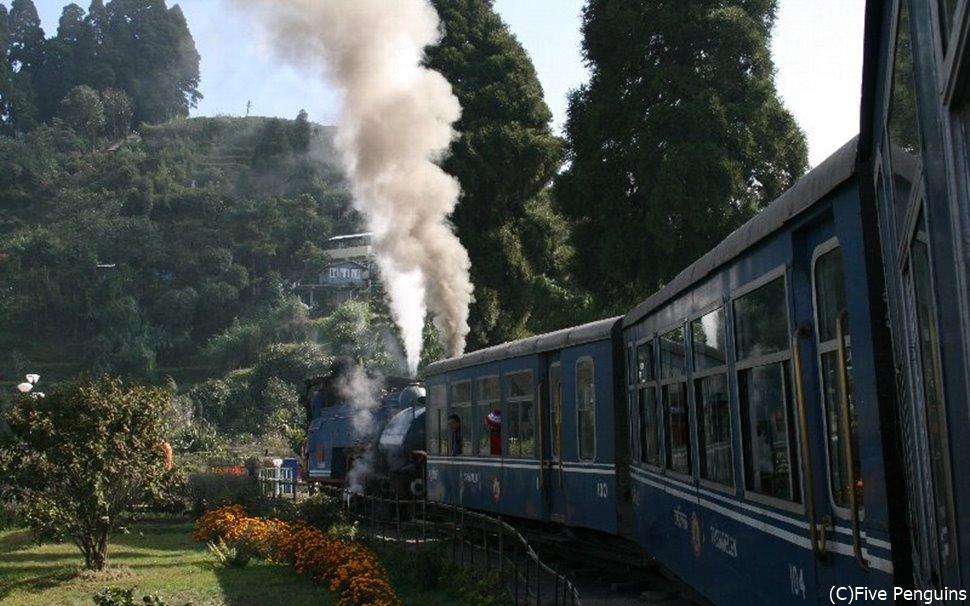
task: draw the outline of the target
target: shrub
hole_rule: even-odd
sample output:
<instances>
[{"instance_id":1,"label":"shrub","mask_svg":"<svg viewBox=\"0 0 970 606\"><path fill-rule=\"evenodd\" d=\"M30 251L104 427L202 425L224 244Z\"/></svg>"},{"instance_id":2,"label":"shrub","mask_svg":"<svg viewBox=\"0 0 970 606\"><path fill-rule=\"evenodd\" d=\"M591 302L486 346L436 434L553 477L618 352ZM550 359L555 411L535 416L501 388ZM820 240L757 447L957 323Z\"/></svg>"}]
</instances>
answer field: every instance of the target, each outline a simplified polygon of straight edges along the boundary
<instances>
[{"instance_id":1,"label":"shrub","mask_svg":"<svg viewBox=\"0 0 970 606\"><path fill-rule=\"evenodd\" d=\"M192 510L197 515L218 507L234 503L240 503L246 505L256 504L259 496L256 478L246 475L236 475L205 472L207 473L193 473L188 476L188 491L192 504Z\"/></svg>"},{"instance_id":2,"label":"shrub","mask_svg":"<svg viewBox=\"0 0 970 606\"><path fill-rule=\"evenodd\" d=\"M105 587L94 594L93 599L96 606L135 606L134 595L134 588L129 588ZM148 594L142 597L141 603L147 606L167 606L165 601L156 594Z\"/></svg>"},{"instance_id":3,"label":"shrub","mask_svg":"<svg viewBox=\"0 0 970 606\"><path fill-rule=\"evenodd\" d=\"M486 572L469 570L461 570L458 576L459 587L459 602L465 606L505 606L511 604L510 596L502 581L500 574L494 569Z\"/></svg>"},{"instance_id":4,"label":"shrub","mask_svg":"<svg viewBox=\"0 0 970 606\"><path fill-rule=\"evenodd\" d=\"M159 484L150 491L142 505L148 511L164 513L182 513L186 511L191 500L185 470L182 465L175 465L165 473Z\"/></svg>"},{"instance_id":5,"label":"shrub","mask_svg":"<svg viewBox=\"0 0 970 606\"><path fill-rule=\"evenodd\" d=\"M415 578L419 586L423 589L432 589L438 586L441 580L442 574L445 568L445 560L443 550L436 546L424 546L417 549L414 555L413 563Z\"/></svg>"},{"instance_id":6,"label":"shrub","mask_svg":"<svg viewBox=\"0 0 970 606\"><path fill-rule=\"evenodd\" d=\"M20 506L13 502L0 502L0 530L8 528L12 528L18 526L23 522L21 512Z\"/></svg>"},{"instance_id":7,"label":"shrub","mask_svg":"<svg viewBox=\"0 0 970 606\"><path fill-rule=\"evenodd\" d=\"M252 557L253 554L248 550L240 546L229 546L221 537L214 541L208 542L207 545L210 551L216 558L218 564L225 567L238 568L242 568L246 566Z\"/></svg>"},{"instance_id":8,"label":"shrub","mask_svg":"<svg viewBox=\"0 0 970 606\"><path fill-rule=\"evenodd\" d=\"M300 502L297 507L299 517L308 524L323 531L327 531L339 524L346 524L347 520L339 499L329 494L323 493L318 493Z\"/></svg>"}]
</instances>

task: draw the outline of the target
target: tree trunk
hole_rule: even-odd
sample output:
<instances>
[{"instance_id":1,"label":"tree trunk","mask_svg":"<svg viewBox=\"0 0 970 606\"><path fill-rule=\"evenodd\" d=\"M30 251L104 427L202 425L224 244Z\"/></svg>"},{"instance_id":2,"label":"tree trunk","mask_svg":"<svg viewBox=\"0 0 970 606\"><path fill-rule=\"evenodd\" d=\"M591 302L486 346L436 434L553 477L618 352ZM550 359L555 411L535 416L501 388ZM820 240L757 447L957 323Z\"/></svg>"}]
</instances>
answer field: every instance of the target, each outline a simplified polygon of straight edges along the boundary
<instances>
[{"instance_id":1,"label":"tree trunk","mask_svg":"<svg viewBox=\"0 0 970 606\"><path fill-rule=\"evenodd\" d=\"M85 559L85 568L91 570L101 571L107 566L107 533L97 533L97 534L84 537L78 542Z\"/></svg>"}]
</instances>

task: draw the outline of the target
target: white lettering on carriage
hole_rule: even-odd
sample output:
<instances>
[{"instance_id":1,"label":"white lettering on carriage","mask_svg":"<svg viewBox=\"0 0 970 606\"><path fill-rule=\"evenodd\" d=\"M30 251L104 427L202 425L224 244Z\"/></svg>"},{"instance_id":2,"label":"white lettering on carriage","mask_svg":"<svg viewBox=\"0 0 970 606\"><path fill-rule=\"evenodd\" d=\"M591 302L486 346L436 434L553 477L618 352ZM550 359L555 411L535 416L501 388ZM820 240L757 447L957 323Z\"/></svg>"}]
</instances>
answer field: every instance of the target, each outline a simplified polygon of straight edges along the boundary
<instances>
[{"instance_id":1,"label":"white lettering on carriage","mask_svg":"<svg viewBox=\"0 0 970 606\"><path fill-rule=\"evenodd\" d=\"M682 530L688 530L688 518L686 514L682 512L679 506L673 511L674 521L674 526Z\"/></svg>"},{"instance_id":2,"label":"white lettering on carriage","mask_svg":"<svg viewBox=\"0 0 970 606\"><path fill-rule=\"evenodd\" d=\"M737 546L737 542L734 537L720 530L713 525L709 526L710 534L710 541L713 547L734 558L738 558Z\"/></svg>"},{"instance_id":3,"label":"white lettering on carriage","mask_svg":"<svg viewBox=\"0 0 970 606\"><path fill-rule=\"evenodd\" d=\"M477 472L464 471L462 474L463 480L465 483L478 484L480 481L479 473Z\"/></svg>"}]
</instances>

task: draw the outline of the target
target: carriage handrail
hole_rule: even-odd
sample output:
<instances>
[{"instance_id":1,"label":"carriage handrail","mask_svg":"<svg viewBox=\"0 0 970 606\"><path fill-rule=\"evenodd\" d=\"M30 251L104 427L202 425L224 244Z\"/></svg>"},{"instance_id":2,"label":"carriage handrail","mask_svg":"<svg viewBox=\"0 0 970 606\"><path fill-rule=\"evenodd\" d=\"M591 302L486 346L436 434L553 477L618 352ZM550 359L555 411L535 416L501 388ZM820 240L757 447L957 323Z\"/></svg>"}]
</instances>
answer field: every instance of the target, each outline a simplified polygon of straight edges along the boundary
<instances>
[{"instance_id":1,"label":"carriage handrail","mask_svg":"<svg viewBox=\"0 0 970 606\"><path fill-rule=\"evenodd\" d=\"M796 330L791 340L791 349L796 392L796 402L798 410L801 457L803 461L806 491L805 498L809 529L809 536L814 554L823 561L826 557L826 528L827 522L823 518L821 534L817 530L816 519L813 468L811 458L802 370L799 342L800 330Z\"/></svg>"},{"instance_id":2,"label":"carriage handrail","mask_svg":"<svg viewBox=\"0 0 970 606\"><path fill-rule=\"evenodd\" d=\"M836 324L836 332L838 348L838 375L840 399L840 419L842 426L842 440L848 478L847 492L849 501L851 518L854 556L857 562L864 570L868 570L868 562L862 554L860 520L860 507L857 499L852 434L850 424L850 413L848 391L848 382L847 353L844 324L847 317L847 310L843 309L839 313Z\"/></svg>"}]
</instances>

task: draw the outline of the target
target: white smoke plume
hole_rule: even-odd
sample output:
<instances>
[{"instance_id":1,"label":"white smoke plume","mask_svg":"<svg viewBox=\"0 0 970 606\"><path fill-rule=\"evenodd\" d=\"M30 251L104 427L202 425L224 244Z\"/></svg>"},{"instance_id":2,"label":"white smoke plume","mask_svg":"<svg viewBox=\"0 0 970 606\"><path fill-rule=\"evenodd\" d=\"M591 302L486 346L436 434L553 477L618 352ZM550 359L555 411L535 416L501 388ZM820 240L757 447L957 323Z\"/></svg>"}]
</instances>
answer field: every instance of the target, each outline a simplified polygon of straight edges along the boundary
<instances>
[{"instance_id":1,"label":"white smoke plume","mask_svg":"<svg viewBox=\"0 0 970 606\"><path fill-rule=\"evenodd\" d=\"M346 476L346 489L349 493L356 494L363 494L374 466L374 453L372 445L367 445L362 452L358 452L353 461L351 467Z\"/></svg>"},{"instance_id":2,"label":"white smoke plume","mask_svg":"<svg viewBox=\"0 0 970 606\"><path fill-rule=\"evenodd\" d=\"M351 467L346 476L346 484L349 491L358 494L363 493L368 479L374 469L374 457L373 444L380 427L375 418L374 411L380 404L382 395L382 380L377 377L369 377L361 366L355 366L340 376L335 386L340 400L349 404L353 414L352 423L357 446Z\"/></svg>"},{"instance_id":3,"label":"white smoke plume","mask_svg":"<svg viewBox=\"0 0 970 606\"><path fill-rule=\"evenodd\" d=\"M379 406L382 393L382 381L378 378L369 377L362 367L354 365L353 369L341 375L335 385L340 401L347 402L353 412L352 422L356 436L362 439L370 437L376 432L377 428L374 423L373 411Z\"/></svg>"},{"instance_id":4,"label":"white smoke plume","mask_svg":"<svg viewBox=\"0 0 970 606\"><path fill-rule=\"evenodd\" d=\"M415 374L420 354L421 334L426 311L431 311L442 342L451 356L461 354L468 331L468 309L472 296L468 255L454 234L448 219L459 199L459 184L436 165L455 135L450 125L460 116L460 106L443 75L420 66L424 48L440 40L439 18L428 0L233 0L236 5L261 11L258 19L267 27L274 49L297 68L326 78L343 92L343 102L337 141L353 190L356 205L374 234L378 263L390 297L393 316L401 329L411 373Z\"/></svg>"}]
</instances>

